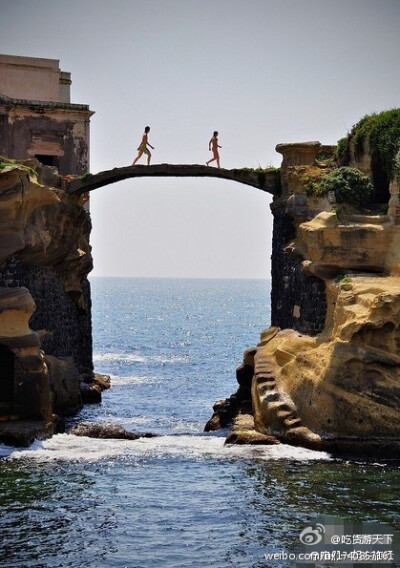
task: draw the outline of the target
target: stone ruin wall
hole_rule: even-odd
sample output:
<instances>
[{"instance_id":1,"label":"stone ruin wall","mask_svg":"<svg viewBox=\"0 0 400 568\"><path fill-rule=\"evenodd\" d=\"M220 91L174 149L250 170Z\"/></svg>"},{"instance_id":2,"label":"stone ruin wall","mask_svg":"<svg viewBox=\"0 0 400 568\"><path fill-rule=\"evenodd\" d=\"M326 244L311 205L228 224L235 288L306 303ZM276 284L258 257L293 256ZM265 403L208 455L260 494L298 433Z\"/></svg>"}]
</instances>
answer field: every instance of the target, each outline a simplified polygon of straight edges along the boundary
<instances>
[{"instance_id":1,"label":"stone ruin wall","mask_svg":"<svg viewBox=\"0 0 400 568\"><path fill-rule=\"evenodd\" d=\"M46 354L61 358L72 357L76 366L81 373L89 373L93 371L92 354L91 302L89 281L85 277L82 281L82 288L83 298L86 308L81 310L71 295L65 291L64 284L60 275L54 268L32 264L22 264L17 255L8 259L0 268L0 287L23 287L27 288L34 301L36 309L30 321L30 328L36 332L46 329L46 333L42 338L41 347Z\"/></svg>"},{"instance_id":2,"label":"stone ruin wall","mask_svg":"<svg viewBox=\"0 0 400 568\"><path fill-rule=\"evenodd\" d=\"M283 329L288 328L311 335L317 335L323 330L326 314L326 294L324 281L314 276L306 275L302 268L301 260L292 257L285 252L286 247L295 237L295 228L293 218L287 214L282 206L272 207L273 215L273 231L271 265L271 325L279 327Z\"/></svg>"}]
</instances>

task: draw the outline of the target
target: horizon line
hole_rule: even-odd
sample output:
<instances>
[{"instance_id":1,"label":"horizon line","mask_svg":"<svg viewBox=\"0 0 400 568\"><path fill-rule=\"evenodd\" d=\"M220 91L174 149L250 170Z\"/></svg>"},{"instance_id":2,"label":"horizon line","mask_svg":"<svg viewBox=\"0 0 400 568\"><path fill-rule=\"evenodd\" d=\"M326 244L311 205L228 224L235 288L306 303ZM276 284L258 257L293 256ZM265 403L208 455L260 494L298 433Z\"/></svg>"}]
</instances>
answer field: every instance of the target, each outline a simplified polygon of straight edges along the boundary
<instances>
[{"instance_id":1,"label":"horizon line","mask_svg":"<svg viewBox=\"0 0 400 568\"><path fill-rule=\"evenodd\" d=\"M225 277L213 276L139 276L117 275L87 275L88 279L93 278L111 278L120 279L124 278L135 279L165 279L188 280L270 280L272 276L258 277L241 277L229 276Z\"/></svg>"}]
</instances>

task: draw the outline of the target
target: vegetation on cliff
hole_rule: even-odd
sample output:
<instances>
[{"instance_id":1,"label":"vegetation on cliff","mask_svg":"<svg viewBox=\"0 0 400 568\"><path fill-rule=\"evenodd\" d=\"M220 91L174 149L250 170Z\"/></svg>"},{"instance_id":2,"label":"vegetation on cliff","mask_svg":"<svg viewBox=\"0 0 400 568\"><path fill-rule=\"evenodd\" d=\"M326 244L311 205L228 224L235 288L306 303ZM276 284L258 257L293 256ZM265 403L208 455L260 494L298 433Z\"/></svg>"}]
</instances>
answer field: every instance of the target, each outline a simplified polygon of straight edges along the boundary
<instances>
[{"instance_id":1,"label":"vegetation on cliff","mask_svg":"<svg viewBox=\"0 0 400 568\"><path fill-rule=\"evenodd\" d=\"M2 156L0 156L0 172L7 169L17 168L24 172L26 172L30 175L36 176L35 164L35 160L16 161L17 160Z\"/></svg>"},{"instance_id":2,"label":"vegetation on cliff","mask_svg":"<svg viewBox=\"0 0 400 568\"><path fill-rule=\"evenodd\" d=\"M394 167L397 175L397 179L400 184L400 148L398 152L396 155L394 163Z\"/></svg>"},{"instance_id":3,"label":"vegetation on cliff","mask_svg":"<svg viewBox=\"0 0 400 568\"><path fill-rule=\"evenodd\" d=\"M311 173L305 181L305 188L308 196L324 197L329 191L334 191L337 203L347 203L360 208L367 207L381 207L389 201L389 185L392 178L396 175L400 182L400 109L392 109L376 114L365 115L352 129L347 137L340 139L337 144L335 156L326 156L324 161L315 160L315 164L326 169Z\"/></svg>"},{"instance_id":4,"label":"vegetation on cliff","mask_svg":"<svg viewBox=\"0 0 400 568\"><path fill-rule=\"evenodd\" d=\"M354 125L347 137L338 141L338 149L337 154L341 165L349 165L352 152L357 160L368 150L371 155L372 162L378 165L385 173L388 179L392 178L395 171L399 176L399 168L398 161L396 166L396 157L400 149L400 109L392 109L378 113L374 113L364 116L358 123Z\"/></svg>"},{"instance_id":5,"label":"vegetation on cliff","mask_svg":"<svg viewBox=\"0 0 400 568\"><path fill-rule=\"evenodd\" d=\"M330 191L334 191L337 203L349 203L358 206L363 207L369 204L374 190L374 188L369 178L357 169L349 167L340 167L327 174L321 181L318 191L322 194L326 194Z\"/></svg>"}]
</instances>

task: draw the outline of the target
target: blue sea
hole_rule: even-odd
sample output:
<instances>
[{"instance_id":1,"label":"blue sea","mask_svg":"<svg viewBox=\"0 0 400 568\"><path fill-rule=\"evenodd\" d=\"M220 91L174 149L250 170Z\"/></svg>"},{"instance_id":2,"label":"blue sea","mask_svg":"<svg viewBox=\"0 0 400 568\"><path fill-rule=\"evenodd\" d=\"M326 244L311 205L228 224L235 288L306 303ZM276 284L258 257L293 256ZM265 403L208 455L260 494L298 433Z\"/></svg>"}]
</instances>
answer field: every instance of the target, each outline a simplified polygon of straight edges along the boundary
<instances>
[{"instance_id":1,"label":"blue sea","mask_svg":"<svg viewBox=\"0 0 400 568\"><path fill-rule=\"evenodd\" d=\"M258 343L260 332L270 325L269 280L200 280L92 278L95 370L112 376L112 388L104 393L102 403L85 407L70 423L86 420L121 425L129 430L156 433L158 437L136 440L99 440L60 434L24 450L0 446L0 566L6 568L250 568L295 565L284 558L298 543L300 533L324 514L348 521L387 523L398 532L400 528L400 472L397 462L350 461L333 459L329 454L283 445L267 447L224 447L224 433L203 433L214 402L236 391L235 369L241 362L243 350ZM281 554L281 560L267 560L265 554ZM328 563L307 566L336 566Z\"/></svg>"}]
</instances>

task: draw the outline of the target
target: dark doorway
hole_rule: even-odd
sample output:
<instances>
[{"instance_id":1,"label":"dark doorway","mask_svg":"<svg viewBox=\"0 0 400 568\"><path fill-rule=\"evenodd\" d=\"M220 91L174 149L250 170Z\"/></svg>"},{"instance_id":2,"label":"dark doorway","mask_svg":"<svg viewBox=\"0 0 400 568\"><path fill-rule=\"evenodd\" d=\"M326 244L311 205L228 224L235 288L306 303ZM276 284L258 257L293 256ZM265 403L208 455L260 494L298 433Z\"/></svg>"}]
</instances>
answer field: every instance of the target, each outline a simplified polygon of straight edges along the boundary
<instances>
[{"instance_id":1,"label":"dark doorway","mask_svg":"<svg viewBox=\"0 0 400 568\"><path fill-rule=\"evenodd\" d=\"M35 159L36 158L44 165L59 167L59 161L58 156L44 155L35 155Z\"/></svg>"},{"instance_id":2,"label":"dark doorway","mask_svg":"<svg viewBox=\"0 0 400 568\"><path fill-rule=\"evenodd\" d=\"M377 152L373 152L371 156L371 166L373 177L373 182L375 190L372 199L373 203L380 204L388 204L390 198L390 194L389 189L390 181L389 177L379 156Z\"/></svg>"},{"instance_id":3,"label":"dark doorway","mask_svg":"<svg viewBox=\"0 0 400 568\"><path fill-rule=\"evenodd\" d=\"M14 394L15 359L15 356L12 351L3 345L0 344L0 404L9 404L13 402Z\"/></svg>"}]
</instances>

